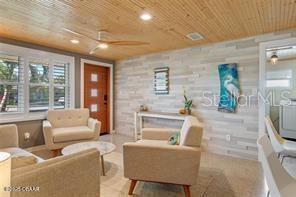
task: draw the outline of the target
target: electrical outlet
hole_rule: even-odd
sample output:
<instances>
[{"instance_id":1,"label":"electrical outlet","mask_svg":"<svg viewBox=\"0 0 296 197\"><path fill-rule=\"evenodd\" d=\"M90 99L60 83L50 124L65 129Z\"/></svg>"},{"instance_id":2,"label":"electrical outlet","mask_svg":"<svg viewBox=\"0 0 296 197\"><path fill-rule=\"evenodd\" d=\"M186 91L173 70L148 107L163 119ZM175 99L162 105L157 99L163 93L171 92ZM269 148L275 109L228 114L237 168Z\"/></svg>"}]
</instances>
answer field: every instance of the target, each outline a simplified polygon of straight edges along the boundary
<instances>
[{"instance_id":1,"label":"electrical outlet","mask_svg":"<svg viewBox=\"0 0 296 197\"><path fill-rule=\"evenodd\" d=\"M24 135L24 137L25 141L29 141L30 139L30 133L29 132L25 132Z\"/></svg>"},{"instance_id":2,"label":"electrical outlet","mask_svg":"<svg viewBox=\"0 0 296 197\"><path fill-rule=\"evenodd\" d=\"M227 134L229 135L226 135L226 141L231 141L231 135Z\"/></svg>"}]
</instances>

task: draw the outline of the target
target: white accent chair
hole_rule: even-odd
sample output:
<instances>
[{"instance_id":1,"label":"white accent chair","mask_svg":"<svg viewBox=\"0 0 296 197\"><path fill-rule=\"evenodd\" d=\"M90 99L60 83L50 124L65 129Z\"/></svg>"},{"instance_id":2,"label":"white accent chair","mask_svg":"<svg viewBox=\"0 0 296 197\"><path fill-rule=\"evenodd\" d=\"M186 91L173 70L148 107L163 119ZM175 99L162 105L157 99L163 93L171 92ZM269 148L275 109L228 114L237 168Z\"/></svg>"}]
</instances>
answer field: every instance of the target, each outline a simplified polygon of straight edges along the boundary
<instances>
[{"instance_id":1,"label":"white accent chair","mask_svg":"<svg viewBox=\"0 0 296 197\"><path fill-rule=\"evenodd\" d=\"M130 142L123 145L124 176L131 180L129 195L132 195L134 189L137 181L141 181L176 184L183 186L186 197L190 197L190 186L196 184L200 164L201 150L201 145L203 130L201 123L193 116L187 116L180 132L180 145L169 145L168 140L171 135L175 133L174 129L171 131L167 129L144 129L142 135L142 140L138 140L137 142Z\"/></svg>"},{"instance_id":2,"label":"white accent chair","mask_svg":"<svg viewBox=\"0 0 296 197\"><path fill-rule=\"evenodd\" d=\"M279 158L281 162L282 163L285 157L296 157L296 142L286 140L279 135L274 126L269 116L265 117L265 122L269 137L274 150L278 155Z\"/></svg>"},{"instance_id":3,"label":"white accent chair","mask_svg":"<svg viewBox=\"0 0 296 197\"><path fill-rule=\"evenodd\" d=\"M47 115L47 119L43 123L43 131L45 142L46 147L50 150L56 151L66 146L71 144L85 141L98 140L100 135L101 122L95 119L89 117L89 109L67 109L65 110L49 110Z\"/></svg>"},{"instance_id":4,"label":"white accent chair","mask_svg":"<svg viewBox=\"0 0 296 197\"><path fill-rule=\"evenodd\" d=\"M283 167L278 159L276 154L274 151L270 141L267 135L262 136L259 140L258 138L259 157L269 189L267 196L270 194L273 197L294 197L296 192L296 181L293 177L289 175L285 169Z\"/></svg>"}]
</instances>

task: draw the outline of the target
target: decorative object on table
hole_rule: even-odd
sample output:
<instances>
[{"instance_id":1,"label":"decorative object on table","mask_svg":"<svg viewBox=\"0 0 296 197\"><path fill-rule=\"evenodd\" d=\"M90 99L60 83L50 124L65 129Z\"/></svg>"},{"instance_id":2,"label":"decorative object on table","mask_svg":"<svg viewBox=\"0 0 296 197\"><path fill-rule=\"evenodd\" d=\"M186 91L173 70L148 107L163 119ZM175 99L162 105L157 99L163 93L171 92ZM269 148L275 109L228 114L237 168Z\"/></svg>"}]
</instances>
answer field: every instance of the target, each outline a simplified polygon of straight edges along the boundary
<instances>
[{"instance_id":1,"label":"decorative object on table","mask_svg":"<svg viewBox=\"0 0 296 197\"><path fill-rule=\"evenodd\" d=\"M191 115L192 101L192 99L188 99L187 95L186 97L186 92L184 88L184 96L183 94L184 98L184 108L187 114ZM181 109L180 111L182 112Z\"/></svg>"},{"instance_id":2,"label":"decorative object on table","mask_svg":"<svg viewBox=\"0 0 296 197\"><path fill-rule=\"evenodd\" d=\"M140 105L140 111L148 111L148 107L147 107L144 105Z\"/></svg>"},{"instance_id":3,"label":"decorative object on table","mask_svg":"<svg viewBox=\"0 0 296 197\"><path fill-rule=\"evenodd\" d=\"M162 67L160 68L155 68L154 71L154 90L156 95L162 95L169 94L169 68L167 67Z\"/></svg>"},{"instance_id":4,"label":"decorative object on table","mask_svg":"<svg viewBox=\"0 0 296 197\"><path fill-rule=\"evenodd\" d=\"M0 187L0 196L3 197L8 197L10 196L10 192L5 191L4 188L6 187L10 187L11 177L11 158L9 153L5 152L0 152Z\"/></svg>"},{"instance_id":5,"label":"decorative object on table","mask_svg":"<svg viewBox=\"0 0 296 197\"><path fill-rule=\"evenodd\" d=\"M236 108L240 91L238 80L237 64L236 63L233 63L229 64L220 64L218 67L220 79L220 100L218 110L219 111L221 112L234 113Z\"/></svg>"},{"instance_id":6,"label":"decorative object on table","mask_svg":"<svg viewBox=\"0 0 296 197\"><path fill-rule=\"evenodd\" d=\"M186 114L186 109L182 108L179 110L179 114Z\"/></svg>"}]
</instances>

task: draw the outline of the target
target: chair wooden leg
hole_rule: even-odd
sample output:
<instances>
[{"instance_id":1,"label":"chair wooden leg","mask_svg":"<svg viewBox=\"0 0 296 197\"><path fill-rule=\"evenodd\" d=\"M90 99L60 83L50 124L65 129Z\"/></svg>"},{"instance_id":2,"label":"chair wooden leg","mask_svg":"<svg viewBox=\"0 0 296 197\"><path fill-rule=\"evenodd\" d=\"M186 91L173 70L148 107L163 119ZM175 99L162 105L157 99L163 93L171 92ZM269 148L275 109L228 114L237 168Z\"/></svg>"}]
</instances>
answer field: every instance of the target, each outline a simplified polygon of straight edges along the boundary
<instances>
[{"instance_id":1,"label":"chair wooden leg","mask_svg":"<svg viewBox=\"0 0 296 197\"><path fill-rule=\"evenodd\" d=\"M185 193L185 197L191 197L190 190L190 186L188 185L183 185L183 188Z\"/></svg>"},{"instance_id":2,"label":"chair wooden leg","mask_svg":"<svg viewBox=\"0 0 296 197\"><path fill-rule=\"evenodd\" d=\"M129 189L129 193L127 194L132 195L137 182L137 180L131 180L130 188Z\"/></svg>"}]
</instances>

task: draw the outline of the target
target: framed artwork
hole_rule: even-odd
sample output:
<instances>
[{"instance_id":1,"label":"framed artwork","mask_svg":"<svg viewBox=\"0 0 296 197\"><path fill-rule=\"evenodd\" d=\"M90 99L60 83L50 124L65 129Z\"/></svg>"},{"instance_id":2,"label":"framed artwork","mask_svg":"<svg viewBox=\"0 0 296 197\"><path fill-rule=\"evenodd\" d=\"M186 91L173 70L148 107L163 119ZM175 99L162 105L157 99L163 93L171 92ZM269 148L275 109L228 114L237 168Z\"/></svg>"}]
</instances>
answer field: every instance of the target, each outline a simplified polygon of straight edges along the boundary
<instances>
[{"instance_id":1,"label":"framed artwork","mask_svg":"<svg viewBox=\"0 0 296 197\"><path fill-rule=\"evenodd\" d=\"M231 64L220 64L218 67L219 74L220 80L220 100L219 104L218 111L230 113L234 113L237 105L239 94L240 96L240 90L238 76L237 66L236 62Z\"/></svg>"},{"instance_id":2,"label":"framed artwork","mask_svg":"<svg viewBox=\"0 0 296 197\"><path fill-rule=\"evenodd\" d=\"M154 90L156 95L164 95L169 94L169 68L167 67L162 67L160 68L155 68L154 71Z\"/></svg>"}]
</instances>

